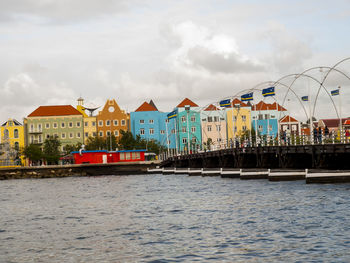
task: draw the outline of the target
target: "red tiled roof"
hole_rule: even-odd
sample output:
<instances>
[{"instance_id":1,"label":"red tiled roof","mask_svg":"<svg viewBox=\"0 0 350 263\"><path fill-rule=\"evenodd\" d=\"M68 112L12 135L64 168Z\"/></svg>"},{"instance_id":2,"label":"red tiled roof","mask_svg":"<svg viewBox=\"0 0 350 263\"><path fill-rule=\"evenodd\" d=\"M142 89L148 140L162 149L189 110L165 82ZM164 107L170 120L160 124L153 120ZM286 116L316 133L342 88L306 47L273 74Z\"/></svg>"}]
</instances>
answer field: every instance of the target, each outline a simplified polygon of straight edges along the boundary
<instances>
[{"instance_id":1,"label":"red tiled roof","mask_svg":"<svg viewBox=\"0 0 350 263\"><path fill-rule=\"evenodd\" d=\"M28 117L34 117L53 116L58 116L77 115L82 115L82 113L80 112L72 106L70 105L56 105L52 106L40 106L30 114L29 113Z\"/></svg>"},{"instance_id":2,"label":"red tiled roof","mask_svg":"<svg viewBox=\"0 0 350 263\"><path fill-rule=\"evenodd\" d=\"M350 119L346 119L348 120L345 120L344 125L350 125Z\"/></svg>"},{"instance_id":3,"label":"red tiled roof","mask_svg":"<svg viewBox=\"0 0 350 263\"><path fill-rule=\"evenodd\" d=\"M212 104L211 104L203 111L216 111L221 110L215 106Z\"/></svg>"},{"instance_id":4,"label":"red tiled roof","mask_svg":"<svg viewBox=\"0 0 350 263\"><path fill-rule=\"evenodd\" d=\"M280 119L280 123L287 122L298 122L296 119L288 115L286 116L284 116L284 117Z\"/></svg>"},{"instance_id":5,"label":"red tiled roof","mask_svg":"<svg viewBox=\"0 0 350 263\"><path fill-rule=\"evenodd\" d=\"M277 110L278 107L278 111L286 111L286 109L280 105L275 102L273 104L269 104L262 101L260 101L260 102L252 107L252 110L262 111L263 110Z\"/></svg>"},{"instance_id":6,"label":"red tiled roof","mask_svg":"<svg viewBox=\"0 0 350 263\"><path fill-rule=\"evenodd\" d=\"M333 127L339 127L339 125L340 119L320 119L324 124L326 126L330 128ZM346 118L342 118L343 126L347 120L350 120L350 119Z\"/></svg>"},{"instance_id":7,"label":"red tiled roof","mask_svg":"<svg viewBox=\"0 0 350 263\"><path fill-rule=\"evenodd\" d=\"M248 104L244 103L240 100L236 98L231 102L231 105L237 105L238 104L242 107L248 107Z\"/></svg>"},{"instance_id":8,"label":"red tiled roof","mask_svg":"<svg viewBox=\"0 0 350 263\"><path fill-rule=\"evenodd\" d=\"M177 108L184 107L187 105L191 106L192 107L198 107L198 105L189 99L187 98L185 98L177 107Z\"/></svg>"},{"instance_id":9,"label":"red tiled roof","mask_svg":"<svg viewBox=\"0 0 350 263\"><path fill-rule=\"evenodd\" d=\"M148 103L146 102L145 102L135 110L135 112L148 111L157 111L157 109Z\"/></svg>"}]
</instances>

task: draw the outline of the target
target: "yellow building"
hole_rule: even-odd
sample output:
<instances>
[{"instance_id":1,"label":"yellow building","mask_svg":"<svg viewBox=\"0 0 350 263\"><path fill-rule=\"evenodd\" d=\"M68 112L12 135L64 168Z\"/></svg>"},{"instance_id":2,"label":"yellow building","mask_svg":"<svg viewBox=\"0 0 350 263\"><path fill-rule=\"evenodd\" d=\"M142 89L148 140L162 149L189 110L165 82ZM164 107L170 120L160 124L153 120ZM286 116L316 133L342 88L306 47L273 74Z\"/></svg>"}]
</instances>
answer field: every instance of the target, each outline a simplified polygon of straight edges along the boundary
<instances>
[{"instance_id":1,"label":"yellow building","mask_svg":"<svg viewBox=\"0 0 350 263\"><path fill-rule=\"evenodd\" d=\"M226 118L227 122L227 137L228 141L233 141L233 137L238 138L236 137L241 137L244 133L251 130L251 107L247 104L244 103L237 99L233 99L232 103L234 107L227 108L227 114ZM233 122L234 124L234 134L233 131Z\"/></svg>"},{"instance_id":2,"label":"yellow building","mask_svg":"<svg viewBox=\"0 0 350 263\"><path fill-rule=\"evenodd\" d=\"M8 119L0 128L1 137L0 152L2 153L0 156L0 166L11 166L20 164L19 157L23 163L24 157L20 156L20 152L24 147L24 128L21 123L14 119Z\"/></svg>"},{"instance_id":3,"label":"yellow building","mask_svg":"<svg viewBox=\"0 0 350 263\"><path fill-rule=\"evenodd\" d=\"M86 144L86 139L87 141L88 137L96 137L97 135L97 120L96 116L92 116L94 110L98 109L96 108L88 108L83 105L84 103L83 97L82 99L81 96L78 100L77 110L83 114L84 130L84 141ZM86 109L90 111L90 115L89 117L86 113Z\"/></svg>"}]
</instances>

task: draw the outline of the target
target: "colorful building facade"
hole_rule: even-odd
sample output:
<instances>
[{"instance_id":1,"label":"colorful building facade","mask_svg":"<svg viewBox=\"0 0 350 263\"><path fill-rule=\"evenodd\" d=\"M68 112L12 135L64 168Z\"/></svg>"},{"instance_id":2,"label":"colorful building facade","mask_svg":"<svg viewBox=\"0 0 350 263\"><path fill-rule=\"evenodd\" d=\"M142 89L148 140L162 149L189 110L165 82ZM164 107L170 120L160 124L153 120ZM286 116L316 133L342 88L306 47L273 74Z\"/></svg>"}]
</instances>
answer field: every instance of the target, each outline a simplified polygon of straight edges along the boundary
<instances>
[{"instance_id":1,"label":"colorful building facade","mask_svg":"<svg viewBox=\"0 0 350 263\"><path fill-rule=\"evenodd\" d=\"M200 109L198 105L186 97L176 108L177 112L177 117L173 119L176 123L176 130L178 150L183 151L189 151L195 149L202 149L202 138Z\"/></svg>"},{"instance_id":2,"label":"colorful building facade","mask_svg":"<svg viewBox=\"0 0 350 263\"><path fill-rule=\"evenodd\" d=\"M97 135L97 118L96 116L92 116L93 112L96 109L90 109L84 106L84 102L83 98L80 97L78 100L77 110L83 115L83 120L84 126L83 124L84 134L84 143L86 143L87 139L90 137L96 137ZM91 110L90 113L91 111L90 117L86 112L86 110Z\"/></svg>"},{"instance_id":3,"label":"colorful building facade","mask_svg":"<svg viewBox=\"0 0 350 263\"><path fill-rule=\"evenodd\" d=\"M139 135L142 139L149 140L154 140L158 142L165 147L168 147L174 149L175 147L175 136L173 131L174 127L174 123L167 120L167 112L160 112L152 101L148 102L145 102L133 112L130 113L130 120L131 132L135 136Z\"/></svg>"},{"instance_id":4,"label":"colorful building facade","mask_svg":"<svg viewBox=\"0 0 350 263\"><path fill-rule=\"evenodd\" d=\"M226 146L227 144L226 120L226 114L225 110L220 109L211 104L202 111L201 112L201 120L202 140L206 147L206 149L219 149Z\"/></svg>"},{"instance_id":5,"label":"colorful building facade","mask_svg":"<svg viewBox=\"0 0 350 263\"><path fill-rule=\"evenodd\" d=\"M57 137L60 140L62 151L65 145L74 145L78 143L83 143L84 130L83 129L83 115L71 105L58 105L54 106L40 106L24 119L25 141L25 145L34 144L42 145L45 140L51 136Z\"/></svg>"},{"instance_id":6,"label":"colorful building facade","mask_svg":"<svg viewBox=\"0 0 350 263\"><path fill-rule=\"evenodd\" d=\"M271 104L266 103L261 101L257 104L252 106L251 117L252 115L252 124L253 128L257 131L258 135L266 135L275 138L278 134L278 129L279 127L278 120L283 116L286 109L281 106L275 102Z\"/></svg>"},{"instance_id":7,"label":"colorful building facade","mask_svg":"<svg viewBox=\"0 0 350 263\"><path fill-rule=\"evenodd\" d=\"M104 138L110 136L110 134L114 134L117 139L120 137L120 130L128 131L130 126L130 115L120 108L116 101L113 99L108 99L105 104L102 110L98 112L97 119L97 135Z\"/></svg>"},{"instance_id":8,"label":"colorful building facade","mask_svg":"<svg viewBox=\"0 0 350 263\"><path fill-rule=\"evenodd\" d=\"M233 142L235 137L236 138L241 137L248 134L252 130L251 121L251 106L243 102L236 98L231 103L231 107L226 108L227 131L227 137L229 142Z\"/></svg>"},{"instance_id":9,"label":"colorful building facade","mask_svg":"<svg viewBox=\"0 0 350 263\"><path fill-rule=\"evenodd\" d=\"M20 155L20 151L24 148L24 129L21 123L14 119L9 119L1 125L0 130L1 138L0 151L4 154L1 154L0 159L0 166L7 166L23 164L24 158Z\"/></svg>"}]
</instances>

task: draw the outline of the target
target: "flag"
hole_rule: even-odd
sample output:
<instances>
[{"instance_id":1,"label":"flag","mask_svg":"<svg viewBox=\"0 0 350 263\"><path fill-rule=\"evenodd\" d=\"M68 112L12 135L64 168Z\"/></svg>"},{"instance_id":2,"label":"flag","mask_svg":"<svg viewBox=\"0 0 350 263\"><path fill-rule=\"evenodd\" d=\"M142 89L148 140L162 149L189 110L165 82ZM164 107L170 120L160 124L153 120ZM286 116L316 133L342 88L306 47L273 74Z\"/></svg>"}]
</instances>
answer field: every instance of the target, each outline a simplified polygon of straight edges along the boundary
<instances>
[{"instance_id":1,"label":"flag","mask_svg":"<svg viewBox=\"0 0 350 263\"><path fill-rule=\"evenodd\" d=\"M270 96L274 96L275 94L275 87L270 87L262 90L262 95L265 97Z\"/></svg>"},{"instance_id":2,"label":"flag","mask_svg":"<svg viewBox=\"0 0 350 263\"><path fill-rule=\"evenodd\" d=\"M248 93L241 96L241 100L244 101L248 101L253 100L253 92L249 93Z\"/></svg>"},{"instance_id":3,"label":"flag","mask_svg":"<svg viewBox=\"0 0 350 263\"><path fill-rule=\"evenodd\" d=\"M331 91L331 95L334 96L339 95L339 89L338 89Z\"/></svg>"},{"instance_id":4,"label":"flag","mask_svg":"<svg viewBox=\"0 0 350 263\"><path fill-rule=\"evenodd\" d=\"M231 100L229 99L225 99L227 100L223 100L219 102L221 108L222 107L230 107L231 105Z\"/></svg>"},{"instance_id":5,"label":"flag","mask_svg":"<svg viewBox=\"0 0 350 263\"><path fill-rule=\"evenodd\" d=\"M167 113L167 118L170 119L176 118L177 116L177 110L175 110L173 111L168 114Z\"/></svg>"},{"instance_id":6,"label":"flag","mask_svg":"<svg viewBox=\"0 0 350 263\"><path fill-rule=\"evenodd\" d=\"M308 101L308 99L309 101L308 96L304 96L300 98L303 100L301 101Z\"/></svg>"}]
</instances>

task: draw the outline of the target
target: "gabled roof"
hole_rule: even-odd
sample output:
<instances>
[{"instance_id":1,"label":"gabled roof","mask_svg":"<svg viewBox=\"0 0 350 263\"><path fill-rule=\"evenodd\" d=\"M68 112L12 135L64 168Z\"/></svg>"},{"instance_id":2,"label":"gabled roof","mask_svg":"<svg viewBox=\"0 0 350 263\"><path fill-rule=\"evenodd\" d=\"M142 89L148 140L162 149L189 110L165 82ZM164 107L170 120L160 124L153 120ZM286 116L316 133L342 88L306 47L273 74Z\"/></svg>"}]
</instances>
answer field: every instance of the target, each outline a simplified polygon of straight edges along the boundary
<instances>
[{"instance_id":1,"label":"gabled roof","mask_svg":"<svg viewBox=\"0 0 350 263\"><path fill-rule=\"evenodd\" d=\"M205 109L203 110L206 111L216 111L221 110L212 104L211 104Z\"/></svg>"},{"instance_id":2,"label":"gabled roof","mask_svg":"<svg viewBox=\"0 0 350 263\"><path fill-rule=\"evenodd\" d=\"M348 120L345 120L344 125L350 125L350 119L346 119Z\"/></svg>"},{"instance_id":3,"label":"gabled roof","mask_svg":"<svg viewBox=\"0 0 350 263\"><path fill-rule=\"evenodd\" d=\"M8 122L12 121L15 127L16 126L22 126L22 124L15 119L9 119L9 120L2 124L1 126L5 126L9 123Z\"/></svg>"},{"instance_id":4,"label":"gabled roof","mask_svg":"<svg viewBox=\"0 0 350 263\"><path fill-rule=\"evenodd\" d=\"M158 111L158 109L153 101L154 100L150 100L149 104L152 106Z\"/></svg>"},{"instance_id":5,"label":"gabled roof","mask_svg":"<svg viewBox=\"0 0 350 263\"><path fill-rule=\"evenodd\" d=\"M198 105L189 99L187 98L185 98L178 106L177 104L177 108L184 107L187 105L191 106L192 107L198 107Z\"/></svg>"},{"instance_id":6,"label":"gabled roof","mask_svg":"<svg viewBox=\"0 0 350 263\"><path fill-rule=\"evenodd\" d=\"M150 111L158 111L155 107L150 104L146 102L145 102L135 110L135 112Z\"/></svg>"},{"instance_id":7,"label":"gabled roof","mask_svg":"<svg viewBox=\"0 0 350 263\"><path fill-rule=\"evenodd\" d=\"M252 105L252 110L262 111L265 110L271 110L286 111L286 109L280 105L275 102L271 104L266 103L262 101L261 101L253 106Z\"/></svg>"},{"instance_id":8,"label":"gabled roof","mask_svg":"<svg viewBox=\"0 0 350 263\"><path fill-rule=\"evenodd\" d=\"M285 123L294 122L298 122L296 119L288 115L286 116L285 116L282 118L281 118L279 122L282 123L287 122Z\"/></svg>"},{"instance_id":9,"label":"gabled roof","mask_svg":"<svg viewBox=\"0 0 350 263\"><path fill-rule=\"evenodd\" d=\"M248 104L247 104L236 98L233 100L232 99L231 105L235 105L239 104L241 108L242 107L248 107Z\"/></svg>"},{"instance_id":10,"label":"gabled roof","mask_svg":"<svg viewBox=\"0 0 350 263\"><path fill-rule=\"evenodd\" d=\"M82 113L80 112L72 106L70 105L55 105L53 106L41 106L39 107L30 114L29 113L28 117L35 117L54 116L61 116L78 115L82 115Z\"/></svg>"}]
</instances>

